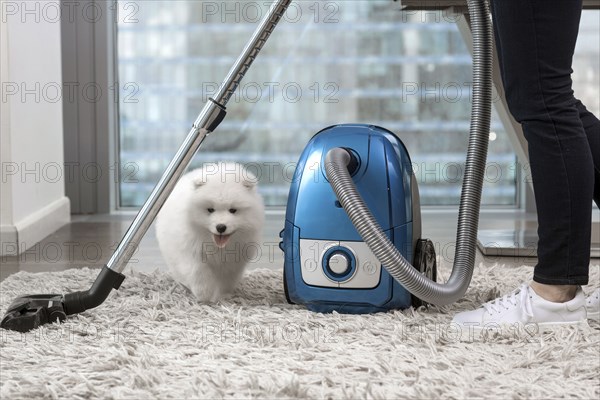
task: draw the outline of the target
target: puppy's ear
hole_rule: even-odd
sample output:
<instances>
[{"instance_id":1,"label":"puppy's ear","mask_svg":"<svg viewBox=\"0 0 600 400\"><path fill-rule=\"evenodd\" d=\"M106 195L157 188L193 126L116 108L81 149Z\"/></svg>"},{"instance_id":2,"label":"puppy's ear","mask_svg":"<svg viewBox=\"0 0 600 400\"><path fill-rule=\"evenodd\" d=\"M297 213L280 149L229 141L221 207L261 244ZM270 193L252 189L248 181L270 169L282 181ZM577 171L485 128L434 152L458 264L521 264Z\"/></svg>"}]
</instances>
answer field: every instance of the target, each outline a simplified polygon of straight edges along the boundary
<instances>
[{"instance_id":1,"label":"puppy's ear","mask_svg":"<svg viewBox=\"0 0 600 400\"><path fill-rule=\"evenodd\" d=\"M243 167L242 168L241 172L242 170L241 177L243 186L250 190L255 190L259 180L255 174L251 171Z\"/></svg>"},{"instance_id":2,"label":"puppy's ear","mask_svg":"<svg viewBox=\"0 0 600 400\"><path fill-rule=\"evenodd\" d=\"M200 176L195 178L192 180L192 183L195 189L197 189L205 185L206 183L204 177Z\"/></svg>"},{"instance_id":3,"label":"puppy's ear","mask_svg":"<svg viewBox=\"0 0 600 400\"><path fill-rule=\"evenodd\" d=\"M249 190L253 190L256 188L257 184L257 179L253 177L248 177L250 178L244 178L242 183L244 187L248 188Z\"/></svg>"},{"instance_id":4,"label":"puppy's ear","mask_svg":"<svg viewBox=\"0 0 600 400\"><path fill-rule=\"evenodd\" d=\"M242 175L242 182L243 186L244 186L250 190L254 190L256 187L258 183L258 179L257 178L254 174L249 171L245 170L243 174Z\"/></svg>"}]
</instances>

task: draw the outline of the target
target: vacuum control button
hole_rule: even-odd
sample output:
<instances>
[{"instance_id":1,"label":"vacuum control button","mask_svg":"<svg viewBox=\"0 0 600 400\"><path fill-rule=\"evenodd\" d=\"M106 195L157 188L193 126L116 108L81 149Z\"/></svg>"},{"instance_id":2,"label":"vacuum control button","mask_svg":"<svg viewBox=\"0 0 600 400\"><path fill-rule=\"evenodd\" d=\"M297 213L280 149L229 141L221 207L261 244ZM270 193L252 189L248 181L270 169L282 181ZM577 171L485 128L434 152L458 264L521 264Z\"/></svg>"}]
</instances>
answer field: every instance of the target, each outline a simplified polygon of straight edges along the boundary
<instances>
[{"instance_id":1,"label":"vacuum control button","mask_svg":"<svg viewBox=\"0 0 600 400\"><path fill-rule=\"evenodd\" d=\"M369 275L373 275L376 271L377 273L377 265L370 261L366 261L363 265L363 268L365 272Z\"/></svg>"},{"instance_id":2,"label":"vacuum control button","mask_svg":"<svg viewBox=\"0 0 600 400\"><path fill-rule=\"evenodd\" d=\"M345 274L350 268L350 260L348 256L344 253L339 251L333 253L330 257L328 261L328 266L331 271L336 274L341 275Z\"/></svg>"}]
</instances>

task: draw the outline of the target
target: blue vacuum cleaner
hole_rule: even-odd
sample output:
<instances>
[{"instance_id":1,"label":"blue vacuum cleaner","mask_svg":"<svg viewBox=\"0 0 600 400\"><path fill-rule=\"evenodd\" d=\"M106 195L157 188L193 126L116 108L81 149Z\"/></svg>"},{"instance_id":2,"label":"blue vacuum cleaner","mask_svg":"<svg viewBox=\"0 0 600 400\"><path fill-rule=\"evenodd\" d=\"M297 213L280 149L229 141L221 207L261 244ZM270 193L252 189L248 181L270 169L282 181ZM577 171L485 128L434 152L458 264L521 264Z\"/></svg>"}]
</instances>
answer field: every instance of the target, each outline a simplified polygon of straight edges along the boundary
<instances>
[{"instance_id":1,"label":"blue vacuum cleaner","mask_svg":"<svg viewBox=\"0 0 600 400\"><path fill-rule=\"evenodd\" d=\"M421 238L418 191L406 148L394 134L380 127L365 125L338 125L325 129L313 137L300 159L290 193L281 247L285 251L284 284L288 300L320 312L366 313L405 308L425 302L440 305L452 303L463 296L470 283L474 267L479 210L487 153L491 108L491 26L487 2L483 0L467 0L473 37L473 99L469 142L459 211L455 261L449 280L444 284L436 282L435 254L431 242ZM122 272L139 243L205 138L219 126L226 114L226 106L239 84L293 0L276 0L261 22L224 80L216 95L207 102L178 151L144 204L109 260L89 290L60 294L46 294L23 296L14 300L0 324L2 328L25 332L50 322L61 321L67 317L101 305L113 289L118 289L125 277Z\"/></svg>"},{"instance_id":2,"label":"blue vacuum cleaner","mask_svg":"<svg viewBox=\"0 0 600 400\"><path fill-rule=\"evenodd\" d=\"M329 127L316 134L309 142L299 160L289 195L284 229L281 233L283 240L280 246L285 253L284 282L288 302L307 305L310 310L321 312L367 313L405 308L423 304L389 274L356 229L332 188L326 172L326 156L331 149L341 148L351 156L347 171L385 235L398 251L429 279L436 281L436 261L432 241L421 240L421 220L417 183L412 172L411 159L403 143L391 132L376 126L348 124Z\"/></svg>"}]
</instances>

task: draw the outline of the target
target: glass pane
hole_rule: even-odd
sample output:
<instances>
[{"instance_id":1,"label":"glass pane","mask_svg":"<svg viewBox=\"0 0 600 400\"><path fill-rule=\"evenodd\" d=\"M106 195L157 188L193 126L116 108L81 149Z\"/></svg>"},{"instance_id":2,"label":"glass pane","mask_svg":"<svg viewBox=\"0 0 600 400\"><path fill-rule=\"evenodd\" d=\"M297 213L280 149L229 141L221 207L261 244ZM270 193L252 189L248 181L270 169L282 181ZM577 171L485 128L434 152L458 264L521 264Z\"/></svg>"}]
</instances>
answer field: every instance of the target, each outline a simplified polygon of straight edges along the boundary
<instances>
[{"instance_id":1,"label":"glass pane","mask_svg":"<svg viewBox=\"0 0 600 400\"><path fill-rule=\"evenodd\" d=\"M387 1L300 1L294 3L256 61L228 106L228 116L216 132L208 138L192 163L192 168L211 161L232 160L248 164L261 175L260 188L268 205L285 205L295 163L308 140L321 129L332 124L352 122L380 125L395 132L405 143L412 156L423 205L453 205L458 203L468 133L471 90L471 58L452 19L441 13L401 13L397 2ZM135 176L135 180L121 179L120 206L140 206L156 183L206 101L215 91L268 7L263 2L135 1L121 0L120 5L118 45L121 94L120 117L120 159L125 171ZM489 159L490 167L482 202L488 205L513 205L517 202L515 155L498 118L494 116Z\"/></svg>"}]
</instances>

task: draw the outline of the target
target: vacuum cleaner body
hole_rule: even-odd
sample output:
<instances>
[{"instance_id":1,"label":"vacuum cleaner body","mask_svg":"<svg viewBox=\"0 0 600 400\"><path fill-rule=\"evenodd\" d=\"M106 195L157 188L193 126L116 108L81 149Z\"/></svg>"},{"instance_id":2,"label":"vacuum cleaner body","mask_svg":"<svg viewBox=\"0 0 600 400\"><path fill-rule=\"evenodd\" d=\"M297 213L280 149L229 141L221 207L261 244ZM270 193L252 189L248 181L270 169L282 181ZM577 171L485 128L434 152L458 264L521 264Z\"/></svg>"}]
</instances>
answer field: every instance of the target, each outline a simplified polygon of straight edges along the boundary
<instances>
[{"instance_id":1,"label":"vacuum cleaner body","mask_svg":"<svg viewBox=\"0 0 600 400\"><path fill-rule=\"evenodd\" d=\"M288 302L306 305L308 309L319 312L367 313L407 308L412 305L412 296L385 269L363 241L339 202L326 177L325 170L325 156L331 148L343 147L352 153L357 162L352 171L353 180L369 208L388 237L407 260L412 260L420 234L420 210L416 182L413 177L410 157L403 143L391 132L379 127L367 125L348 124L333 126L322 130L313 137L300 157L291 187L287 205L285 225L280 246L285 253L284 280Z\"/></svg>"}]
</instances>

